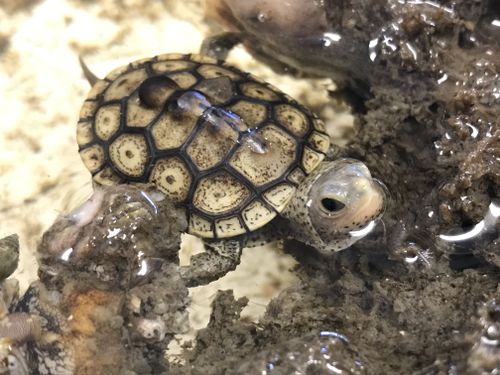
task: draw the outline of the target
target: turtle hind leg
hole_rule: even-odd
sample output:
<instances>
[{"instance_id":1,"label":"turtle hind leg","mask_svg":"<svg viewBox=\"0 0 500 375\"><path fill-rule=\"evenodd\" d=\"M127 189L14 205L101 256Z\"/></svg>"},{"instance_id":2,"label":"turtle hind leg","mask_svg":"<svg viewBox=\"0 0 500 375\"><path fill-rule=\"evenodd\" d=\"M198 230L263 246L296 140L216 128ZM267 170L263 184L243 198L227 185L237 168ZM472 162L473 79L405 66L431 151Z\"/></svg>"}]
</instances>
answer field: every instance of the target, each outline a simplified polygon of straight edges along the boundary
<instances>
[{"instance_id":1,"label":"turtle hind leg","mask_svg":"<svg viewBox=\"0 0 500 375\"><path fill-rule=\"evenodd\" d=\"M205 242L205 252L193 255L190 259L190 265L181 267L181 276L187 287L193 287L207 284L220 278L227 274L227 273L236 269L240 262L242 249L242 244L240 240L230 240Z\"/></svg>"}]
</instances>

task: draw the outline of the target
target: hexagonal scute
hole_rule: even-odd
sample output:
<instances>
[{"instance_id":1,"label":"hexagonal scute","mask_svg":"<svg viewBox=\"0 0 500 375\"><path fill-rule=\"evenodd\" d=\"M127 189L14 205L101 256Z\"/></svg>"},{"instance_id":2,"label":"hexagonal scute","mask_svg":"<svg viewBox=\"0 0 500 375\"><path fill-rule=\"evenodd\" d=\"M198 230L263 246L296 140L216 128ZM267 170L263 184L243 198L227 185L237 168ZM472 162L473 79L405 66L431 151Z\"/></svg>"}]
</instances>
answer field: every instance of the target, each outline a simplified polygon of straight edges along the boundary
<instances>
[{"instance_id":1,"label":"hexagonal scute","mask_svg":"<svg viewBox=\"0 0 500 375\"><path fill-rule=\"evenodd\" d=\"M94 138L92 130L92 123L89 121L82 121L77 124L77 131L76 138L78 145L82 146L83 145L87 144L94 140Z\"/></svg>"},{"instance_id":2,"label":"hexagonal scute","mask_svg":"<svg viewBox=\"0 0 500 375\"><path fill-rule=\"evenodd\" d=\"M248 229L252 231L258 229L262 227L270 221L277 215L275 211L271 211L264 203L257 199L255 199L244 209L242 213L242 217Z\"/></svg>"},{"instance_id":3,"label":"hexagonal scute","mask_svg":"<svg viewBox=\"0 0 500 375\"><path fill-rule=\"evenodd\" d=\"M152 68L155 73L158 74L177 71L182 70L193 68L195 64L191 61L179 60L163 60L152 64Z\"/></svg>"},{"instance_id":4,"label":"hexagonal scute","mask_svg":"<svg viewBox=\"0 0 500 375\"><path fill-rule=\"evenodd\" d=\"M195 76L188 72L183 72L179 73L176 73L168 74L168 78L172 79L181 89L186 89L191 87L197 83L197 79Z\"/></svg>"},{"instance_id":5,"label":"hexagonal scute","mask_svg":"<svg viewBox=\"0 0 500 375\"><path fill-rule=\"evenodd\" d=\"M283 183L273 187L266 191L263 195L264 199L271 205L275 208L277 212L282 212L293 195L297 189L295 187L287 183Z\"/></svg>"},{"instance_id":6,"label":"hexagonal scute","mask_svg":"<svg viewBox=\"0 0 500 375\"><path fill-rule=\"evenodd\" d=\"M213 223L193 213L191 213L189 217L189 221L188 230L189 233L203 238L214 238Z\"/></svg>"},{"instance_id":7,"label":"hexagonal scute","mask_svg":"<svg viewBox=\"0 0 500 375\"><path fill-rule=\"evenodd\" d=\"M100 171L93 176L93 179L97 184L106 186L115 185L123 182L117 175L113 173L112 169L110 167L106 167Z\"/></svg>"},{"instance_id":8,"label":"hexagonal scute","mask_svg":"<svg viewBox=\"0 0 500 375\"><path fill-rule=\"evenodd\" d=\"M136 93L130 97L127 102L126 113L126 125L129 127L145 127L149 125L160 112L162 108L148 108L141 103L137 93Z\"/></svg>"},{"instance_id":9,"label":"hexagonal scute","mask_svg":"<svg viewBox=\"0 0 500 375\"><path fill-rule=\"evenodd\" d=\"M217 62L217 60L211 57L201 54L190 54L189 56L189 60L192 61L202 64L216 64Z\"/></svg>"},{"instance_id":10,"label":"hexagonal scute","mask_svg":"<svg viewBox=\"0 0 500 375\"><path fill-rule=\"evenodd\" d=\"M171 157L158 160L155 165L151 174L150 180L158 189L164 193L173 201L177 203L183 202L187 199L192 180L191 173L183 161L177 157Z\"/></svg>"},{"instance_id":11,"label":"hexagonal scute","mask_svg":"<svg viewBox=\"0 0 500 375\"><path fill-rule=\"evenodd\" d=\"M306 175L299 167L298 167L293 170L292 170L288 176L288 180L293 183L297 185L298 185L305 179Z\"/></svg>"},{"instance_id":12,"label":"hexagonal scute","mask_svg":"<svg viewBox=\"0 0 500 375\"><path fill-rule=\"evenodd\" d=\"M306 173L308 174L312 172L319 164L324 158L326 156L322 153L319 153L315 151L308 147L304 147L302 158L302 166Z\"/></svg>"},{"instance_id":13,"label":"hexagonal scute","mask_svg":"<svg viewBox=\"0 0 500 375\"><path fill-rule=\"evenodd\" d=\"M122 98L130 95L140 84L143 81L148 77L147 72L143 69L138 69L122 75L117 78L110 84L106 91L104 95L104 100L107 101L114 100L118 100Z\"/></svg>"},{"instance_id":14,"label":"hexagonal scute","mask_svg":"<svg viewBox=\"0 0 500 375\"><path fill-rule=\"evenodd\" d=\"M247 128L253 128L258 126L262 122L266 119L267 115L267 110L264 105L245 100L240 100L230 107L228 109L232 112L238 115L244 121Z\"/></svg>"},{"instance_id":15,"label":"hexagonal scute","mask_svg":"<svg viewBox=\"0 0 500 375\"><path fill-rule=\"evenodd\" d=\"M195 136L187 148L187 153L198 169L203 170L209 169L222 161L227 155L231 148L237 144L238 138L238 132L232 128L222 129L215 128L215 126L205 121L200 125L200 129Z\"/></svg>"},{"instance_id":16,"label":"hexagonal scute","mask_svg":"<svg viewBox=\"0 0 500 375\"><path fill-rule=\"evenodd\" d=\"M228 77L223 76L219 77L211 78L201 80L195 87L196 90L201 92L205 95L212 105L218 105L222 103L226 102L233 97L234 93L233 86L231 81Z\"/></svg>"},{"instance_id":17,"label":"hexagonal scute","mask_svg":"<svg viewBox=\"0 0 500 375\"><path fill-rule=\"evenodd\" d=\"M315 117L313 117L312 124L313 122L313 127L317 130L323 133L326 133L326 130L324 122L320 119Z\"/></svg>"},{"instance_id":18,"label":"hexagonal scute","mask_svg":"<svg viewBox=\"0 0 500 375\"><path fill-rule=\"evenodd\" d=\"M309 124L309 120L307 114L296 107L292 106L288 104L279 104L274 107L274 113L275 117L279 124L283 126L296 136L302 137L306 135L310 128Z\"/></svg>"},{"instance_id":19,"label":"hexagonal scute","mask_svg":"<svg viewBox=\"0 0 500 375\"><path fill-rule=\"evenodd\" d=\"M83 104L79 114L80 120L91 118L94 114L98 105L97 101L93 99L86 99Z\"/></svg>"},{"instance_id":20,"label":"hexagonal scute","mask_svg":"<svg viewBox=\"0 0 500 375\"><path fill-rule=\"evenodd\" d=\"M126 73L131 71L130 67L127 63L127 65L123 65L118 67L114 69L106 76L106 80L110 82L115 80L122 75L123 75Z\"/></svg>"},{"instance_id":21,"label":"hexagonal scute","mask_svg":"<svg viewBox=\"0 0 500 375\"><path fill-rule=\"evenodd\" d=\"M230 70L223 67L217 65L207 64L202 64L198 69L198 73L205 78L212 78L224 76L228 77L232 80L238 80L242 78L240 75Z\"/></svg>"},{"instance_id":22,"label":"hexagonal scute","mask_svg":"<svg viewBox=\"0 0 500 375\"><path fill-rule=\"evenodd\" d=\"M245 82L239 85L242 94L246 96L257 99L261 100L270 101L276 101L280 100L279 96L272 90L263 83L253 82Z\"/></svg>"},{"instance_id":23,"label":"hexagonal scute","mask_svg":"<svg viewBox=\"0 0 500 375\"><path fill-rule=\"evenodd\" d=\"M94 172L101 168L104 163L104 151L100 145L94 145L87 148L83 149L79 152L81 158L84 164L90 172Z\"/></svg>"},{"instance_id":24,"label":"hexagonal scute","mask_svg":"<svg viewBox=\"0 0 500 375\"><path fill-rule=\"evenodd\" d=\"M144 136L137 134L123 134L113 141L109 147L109 154L111 162L124 174L131 177L140 177L144 172L146 163L149 158L149 151Z\"/></svg>"},{"instance_id":25,"label":"hexagonal scute","mask_svg":"<svg viewBox=\"0 0 500 375\"><path fill-rule=\"evenodd\" d=\"M328 151L330 144L330 139L328 135L314 130L308 138L308 141L312 148L320 152L325 153Z\"/></svg>"},{"instance_id":26,"label":"hexagonal scute","mask_svg":"<svg viewBox=\"0 0 500 375\"><path fill-rule=\"evenodd\" d=\"M237 179L226 172L219 172L205 177L200 180L195 190L192 204L198 209L210 215L216 216L217 215L240 211L243 205L250 196L250 192L244 184Z\"/></svg>"},{"instance_id":27,"label":"hexagonal scute","mask_svg":"<svg viewBox=\"0 0 500 375\"><path fill-rule=\"evenodd\" d=\"M157 149L162 150L172 149L180 147L187 139L195 127L199 117L196 115L189 112L176 112L170 111L162 114L156 121L152 128L151 133L154 142Z\"/></svg>"},{"instance_id":28,"label":"hexagonal scute","mask_svg":"<svg viewBox=\"0 0 500 375\"><path fill-rule=\"evenodd\" d=\"M251 148L243 145L237 150L231 159L230 165L242 174L255 185L259 186L283 177L285 173L295 160L296 156L296 143L294 139L277 127L273 125L268 125L259 129L258 133L266 140L266 150L263 154L254 152Z\"/></svg>"},{"instance_id":29,"label":"hexagonal scute","mask_svg":"<svg viewBox=\"0 0 500 375\"><path fill-rule=\"evenodd\" d=\"M109 85L109 82L104 80L98 80L92 87L87 97L87 99L95 100L99 96L106 90Z\"/></svg>"},{"instance_id":30,"label":"hexagonal scute","mask_svg":"<svg viewBox=\"0 0 500 375\"><path fill-rule=\"evenodd\" d=\"M103 140L108 140L118 129L120 125L120 104L109 105L100 107L96 114L94 123L96 135Z\"/></svg>"},{"instance_id":31,"label":"hexagonal scute","mask_svg":"<svg viewBox=\"0 0 500 375\"><path fill-rule=\"evenodd\" d=\"M240 220L238 215L237 215L226 218L219 219L215 221L215 230L217 238L225 238L237 236L242 234L246 232L246 230L242 224Z\"/></svg>"}]
</instances>

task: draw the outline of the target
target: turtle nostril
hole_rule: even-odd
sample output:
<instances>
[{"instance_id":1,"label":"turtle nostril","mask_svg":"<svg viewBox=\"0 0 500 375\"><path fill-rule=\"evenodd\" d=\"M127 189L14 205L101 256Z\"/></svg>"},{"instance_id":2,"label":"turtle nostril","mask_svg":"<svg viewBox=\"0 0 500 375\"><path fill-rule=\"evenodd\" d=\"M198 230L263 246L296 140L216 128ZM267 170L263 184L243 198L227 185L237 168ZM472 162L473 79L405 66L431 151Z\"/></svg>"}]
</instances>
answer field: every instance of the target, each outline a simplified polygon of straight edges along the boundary
<instances>
[{"instance_id":1,"label":"turtle nostril","mask_svg":"<svg viewBox=\"0 0 500 375\"><path fill-rule=\"evenodd\" d=\"M321 201L323 208L329 212L333 212L331 213L337 212L341 210L345 207L345 204L335 199L331 198L323 198Z\"/></svg>"}]
</instances>

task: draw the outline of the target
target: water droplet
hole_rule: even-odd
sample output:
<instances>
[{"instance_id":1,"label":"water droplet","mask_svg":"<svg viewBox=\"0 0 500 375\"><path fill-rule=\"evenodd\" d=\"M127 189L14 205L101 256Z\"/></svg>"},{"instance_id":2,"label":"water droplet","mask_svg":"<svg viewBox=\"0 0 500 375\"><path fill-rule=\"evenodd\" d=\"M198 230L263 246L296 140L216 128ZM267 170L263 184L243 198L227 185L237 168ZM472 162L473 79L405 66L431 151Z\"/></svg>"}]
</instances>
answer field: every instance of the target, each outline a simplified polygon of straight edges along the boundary
<instances>
[{"instance_id":1,"label":"water droplet","mask_svg":"<svg viewBox=\"0 0 500 375\"><path fill-rule=\"evenodd\" d=\"M220 132L221 135L234 140L235 143L240 143L240 139L243 139L243 144L246 144L253 152L261 154L267 152L267 141L257 132L257 128L249 128L241 117L234 113L221 107L212 105L204 95L195 91L188 91L179 97L177 101L178 105L181 110L187 111L201 117L216 130Z\"/></svg>"},{"instance_id":2,"label":"water droplet","mask_svg":"<svg viewBox=\"0 0 500 375\"><path fill-rule=\"evenodd\" d=\"M377 221L373 220L372 220L363 228L358 230L350 231L349 233L351 237L358 238L362 238L372 232L376 225Z\"/></svg>"},{"instance_id":3,"label":"water droplet","mask_svg":"<svg viewBox=\"0 0 500 375\"><path fill-rule=\"evenodd\" d=\"M267 21L268 19L268 15L264 12L259 12L257 16L257 20L262 23Z\"/></svg>"},{"instance_id":4,"label":"water droplet","mask_svg":"<svg viewBox=\"0 0 500 375\"><path fill-rule=\"evenodd\" d=\"M442 84L448 80L448 74L444 73L443 73L440 78L438 78L437 82L439 85Z\"/></svg>"},{"instance_id":5,"label":"water droplet","mask_svg":"<svg viewBox=\"0 0 500 375\"><path fill-rule=\"evenodd\" d=\"M151 257L144 257L143 253L139 250L137 258L137 265L132 275L130 282L131 286L135 287L135 286L149 282L152 278L161 268L164 262L164 259Z\"/></svg>"},{"instance_id":6,"label":"water droplet","mask_svg":"<svg viewBox=\"0 0 500 375\"><path fill-rule=\"evenodd\" d=\"M177 100L177 104L180 109L186 112L190 112L197 116L201 116L211 105L206 97L200 93L195 91L188 91L180 96Z\"/></svg>"},{"instance_id":7,"label":"water droplet","mask_svg":"<svg viewBox=\"0 0 500 375\"><path fill-rule=\"evenodd\" d=\"M334 43L336 43L340 41L342 37L341 36L340 34L332 32L326 32L328 33L324 33L322 37L322 42L324 47L329 47Z\"/></svg>"},{"instance_id":8,"label":"water droplet","mask_svg":"<svg viewBox=\"0 0 500 375\"><path fill-rule=\"evenodd\" d=\"M72 249L74 248L69 248L62 252L62 253L60 257L61 260L67 262L69 261L72 254L74 250Z\"/></svg>"},{"instance_id":9,"label":"water droplet","mask_svg":"<svg viewBox=\"0 0 500 375\"><path fill-rule=\"evenodd\" d=\"M475 137L476 139L479 133L479 130L474 126L469 123L464 124L471 129L471 137L475 139Z\"/></svg>"},{"instance_id":10,"label":"water droplet","mask_svg":"<svg viewBox=\"0 0 500 375\"><path fill-rule=\"evenodd\" d=\"M265 154L268 150L268 145L266 139L262 135L258 133L256 128L252 128L247 130L245 135L243 139L243 143L247 146L254 152L260 154Z\"/></svg>"},{"instance_id":11,"label":"water droplet","mask_svg":"<svg viewBox=\"0 0 500 375\"><path fill-rule=\"evenodd\" d=\"M439 237L442 240L449 242L460 242L475 239L488 232L495 229L498 219L500 216L500 206L499 202L492 201L489 206L488 212L486 214L483 220L474 225L470 230L456 234L440 234Z\"/></svg>"}]
</instances>

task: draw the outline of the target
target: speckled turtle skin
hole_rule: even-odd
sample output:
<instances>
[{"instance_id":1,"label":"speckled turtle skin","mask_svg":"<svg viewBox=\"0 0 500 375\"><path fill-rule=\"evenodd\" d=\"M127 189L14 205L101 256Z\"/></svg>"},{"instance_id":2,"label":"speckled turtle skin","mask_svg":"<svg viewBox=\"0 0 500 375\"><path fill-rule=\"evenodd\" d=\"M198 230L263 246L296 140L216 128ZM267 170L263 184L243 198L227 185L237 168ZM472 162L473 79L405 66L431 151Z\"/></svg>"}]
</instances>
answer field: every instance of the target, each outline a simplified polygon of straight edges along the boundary
<instances>
[{"instance_id":1,"label":"speckled turtle skin","mask_svg":"<svg viewBox=\"0 0 500 375\"><path fill-rule=\"evenodd\" d=\"M77 127L77 140L81 157L96 183L106 185L127 182L152 183L173 201L186 207L189 223L188 232L205 239L224 239L240 236L263 227L284 210L300 184L322 161L330 145L323 123L306 108L274 87L223 62L199 55L166 54L133 62L115 70L94 85L83 105ZM240 117L248 128L254 128L265 139L268 147L265 153L254 152L246 145L213 129L203 117L190 113L180 114L172 110L181 93L192 90L200 92L210 98L212 104ZM163 75L176 83L178 87L164 93L165 104L154 108L142 104L139 95L140 86L147 78Z\"/></svg>"}]
</instances>

